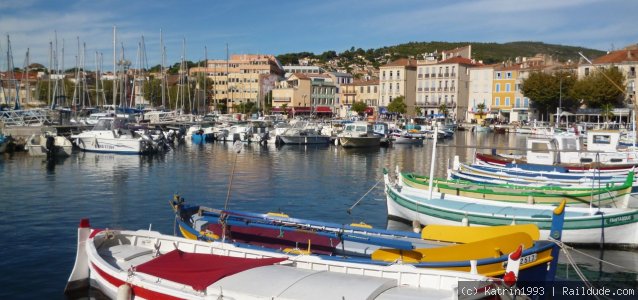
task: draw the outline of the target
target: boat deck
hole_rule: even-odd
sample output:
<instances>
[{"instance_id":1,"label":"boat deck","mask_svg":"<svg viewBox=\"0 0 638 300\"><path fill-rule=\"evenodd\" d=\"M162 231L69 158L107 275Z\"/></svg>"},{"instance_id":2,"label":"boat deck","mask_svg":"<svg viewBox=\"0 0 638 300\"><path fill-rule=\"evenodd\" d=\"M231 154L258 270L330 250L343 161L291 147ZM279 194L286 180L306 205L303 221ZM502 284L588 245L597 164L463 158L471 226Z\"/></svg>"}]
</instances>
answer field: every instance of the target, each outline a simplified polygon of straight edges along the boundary
<instances>
[{"instance_id":1,"label":"boat deck","mask_svg":"<svg viewBox=\"0 0 638 300\"><path fill-rule=\"evenodd\" d=\"M254 268L225 277L212 284L206 288L206 295L215 295L222 292L224 296L240 299L245 297L269 299L397 299L437 299L454 298L454 292L431 289L398 286L396 279L374 277L325 271L301 269L285 265L272 265ZM140 265L153 259L155 254L153 249L126 244L122 244L99 250L100 256L111 265L122 270L128 270L132 267ZM181 285L162 278L165 284L176 287Z\"/></svg>"}]
</instances>

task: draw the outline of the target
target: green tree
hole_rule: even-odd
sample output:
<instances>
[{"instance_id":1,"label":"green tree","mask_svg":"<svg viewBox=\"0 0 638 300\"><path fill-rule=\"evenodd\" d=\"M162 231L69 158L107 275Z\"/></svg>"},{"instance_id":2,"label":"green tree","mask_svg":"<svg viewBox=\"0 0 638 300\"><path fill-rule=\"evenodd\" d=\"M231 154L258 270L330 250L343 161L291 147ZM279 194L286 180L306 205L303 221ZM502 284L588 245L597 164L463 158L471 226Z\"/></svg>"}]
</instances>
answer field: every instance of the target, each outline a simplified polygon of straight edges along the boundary
<instances>
[{"instance_id":1,"label":"green tree","mask_svg":"<svg viewBox=\"0 0 638 300\"><path fill-rule=\"evenodd\" d=\"M449 111L446 104L444 103L442 103L438 108L440 113L444 114L445 118L447 119Z\"/></svg>"},{"instance_id":2,"label":"green tree","mask_svg":"<svg viewBox=\"0 0 638 300\"><path fill-rule=\"evenodd\" d=\"M362 115L367 108L368 108L367 104L362 101L357 101L352 104L351 110L356 112L358 115Z\"/></svg>"},{"instance_id":3,"label":"green tree","mask_svg":"<svg viewBox=\"0 0 638 300\"><path fill-rule=\"evenodd\" d=\"M477 112L478 115L483 115L484 113L485 108L486 110L486 105L483 103L479 103L477 106L478 111Z\"/></svg>"},{"instance_id":4,"label":"green tree","mask_svg":"<svg viewBox=\"0 0 638 300\"><path fill-rule=\"evenodd\" d=\"M422 108L420 107L416 107L415 110L416 115L418 116L422 116L423 114Z\"/></svg>"},{"instance_id":5,"label":"green tree","mask_svg":"<svg viewBox=\"0 0 638 300\"><path fill-rule=\"evenodd\" d=\"M286 104L282 104L281 107L283 114L286 114L284 115L288 116L288 111L287 109L288 105Z\"/></svg>"},{"instance_id":6,"label":"green tree","mask_svg":"<svg viewBox=\"0 0 638 300\"><path fill-rule=\"evenodd\" d=\"M614 106L610 103L606 103L601 106L601 117L602 115L605 119L605 122L609 122L609 120L615 115L613 114Z\"/></svg>"},{"instance_id":7,"label":"green tree","mask_svg":"<svg viewBox=\"0 0 638 300\"><path fill-rule=\"evenodd\" d=\"M532 106L537 110L543 114L555 112L560 103L564 110L570 111L575 109L579 104L575 97L570 96L572 88L576 82L575 77L565 72L561 72L553 74L549 74L540 72L531 73L528 78L523 81L521 89L524 96L529 98L532 102Z\"/></svg>"},{"instance_id":8,"label":"green tree","mask_svg":"<svg viewBox=\"0 0 638 300\"><path fill-rule=\"evenodd\" d=\"M407 106L405 102L405 98L404 96L400 96L395 98L389 103L387 110L392 113L405 114L407 110Z\"/></svg>"},{"instance_id":9,"label":"green tree","mask_svg":"<svg viewBox=\"0 0 638 300\"><path fill-rule=\"evenodd\" d=\"M605 69L603 70L598 70L593 74L585 77L579 80L575 83L573 88L570 92L570 97L580 100L589 107L593 107L596 108L601 107L605 104L612 104L612 106L619 106L623 104L624 96L624 92L626 88L624 84L625 80L624 75L615 67Z\"/></svg>"}]
</instances>

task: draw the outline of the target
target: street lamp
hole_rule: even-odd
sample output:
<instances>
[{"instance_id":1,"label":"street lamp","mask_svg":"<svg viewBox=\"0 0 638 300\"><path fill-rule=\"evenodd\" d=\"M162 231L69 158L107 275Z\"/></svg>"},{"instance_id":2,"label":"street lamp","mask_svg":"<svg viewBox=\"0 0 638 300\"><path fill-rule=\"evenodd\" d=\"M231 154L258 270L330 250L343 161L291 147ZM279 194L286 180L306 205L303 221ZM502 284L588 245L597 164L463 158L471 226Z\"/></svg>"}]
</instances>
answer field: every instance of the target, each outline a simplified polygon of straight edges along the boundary
<instances>
[{"instance_id":1,"label":"street lamp","mask_svg":"<svg viewBox=\"0 0 638 300\"><path fill-rule=\"evenodd\" d=\"M559 79L559 105L557 108L557 112L556 123L555 127L558 128L560 119L562 104L562 84L563 76L561 75ZM569 78L572 76L570 75L566 76L563 77L565 78Z\"/></svg>"}]
</instances>

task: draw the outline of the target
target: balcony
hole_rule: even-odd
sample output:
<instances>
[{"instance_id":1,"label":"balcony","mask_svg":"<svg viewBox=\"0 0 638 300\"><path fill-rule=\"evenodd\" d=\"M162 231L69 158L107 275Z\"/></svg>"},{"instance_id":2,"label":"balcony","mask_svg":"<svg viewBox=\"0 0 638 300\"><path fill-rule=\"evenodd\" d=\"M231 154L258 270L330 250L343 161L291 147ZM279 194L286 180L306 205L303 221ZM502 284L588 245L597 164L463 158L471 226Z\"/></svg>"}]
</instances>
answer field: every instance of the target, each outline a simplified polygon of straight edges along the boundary
<instances>
[{"instance_id":1,"label":"balcony","mask_svg":"<svg viewBox=\"0 0 638 300\"><path fill-rule=\"evenodd\" d=\"M426 78L429 78L430 76L430 74L424 74L425 79Z\"/></svg>"},{"instance_id":2,"label":"balcony","mask_svg":"<svg viewBox=\"0 0 638 300\"><path fill-rule=\"evenodd\" d=\"M453 92L455 91L455 87L450 87L450 91Z\"/></svg>"},{"instance_id":3,"label":"balcony","mask_svg":"<svg viewBox=\"0 0 638 300\"><path fill-rule=\"evenodd\" d=\"M418 74L418 78L420 79L423 78L423 74Z\"/></svg>"},{"instance_id":4,"label":"balcony","mask_svg":"<svg viewBox=\"0 0 638 300\"><path fill-rule=\"evenodd\" d=\"M443 91L444 90L446 92L450 89L448 87L444 87Z\"/></svg>"},{"instance_id":5,"label":"balcony","mask_svg":"<svg viewBox=\"0 0 638 300\"><path fill-rule=\"evenodd\" d=\"M417 90L418 92L422 92L423 90L423 88L418 88Z\"/></svg>"},{"instance_id":6,"label":"balcony","mask_svg":"<svg viewBox=\"0 0 638 300\"><path fill-rule=\"evenodd\" d=\"M443 90L443 88L442 87L438 87L437 91L439 91L439 92Z\"/></svg>"},{"instance_id":7,"label":"balcony","mask_svg":"<svg viewBox=\"0 0 638 300\"><path fill-rule=\"evenodd\" d=\"M450 73L444 73L444 77L449 77Z\"/></svg>"},{"instance_id":8,"label":"balcony","mask_svg":"<svg viewBox=\"0 0 638 300\"><path fill-rule=\"evenodd\" d=\"M443 77L443 73L439 73L438 76L439 77Z\"/></svg>"},{"instance_id":9,"label":"balcony","mask_svg":"<svg viewBox=\"0 0 638 300\"><path fill-rule=\"evenodd\" d=\"M450 73L450 77L456 77L456 73Z\"/></svg>"}]
</instances>

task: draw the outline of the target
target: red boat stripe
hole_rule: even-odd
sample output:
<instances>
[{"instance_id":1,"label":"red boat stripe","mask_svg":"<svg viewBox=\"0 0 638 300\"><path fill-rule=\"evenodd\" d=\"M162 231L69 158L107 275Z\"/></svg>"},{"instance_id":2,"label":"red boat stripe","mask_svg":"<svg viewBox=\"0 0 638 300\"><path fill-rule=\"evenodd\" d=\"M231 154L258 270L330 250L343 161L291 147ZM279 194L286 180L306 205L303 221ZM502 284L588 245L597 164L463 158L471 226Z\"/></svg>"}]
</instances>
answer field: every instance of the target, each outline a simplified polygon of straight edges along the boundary
<instances>
[{"instance_id":1,"label":"red boat stripe","mask_svg":"<svg viewBox=\"0 0 638 300\"><path fill-rule=\"evenodd\" d=\"M147 299L170 300L178 300L183 298L175 297L150 290L137 286L132 286L133 296ZM105 280L110 284L116 287L120 286L127 283L115 277L110 275L96 266L96 265L92 263L93 268L96 270L100 277L101 277Z\"/></svg>"}]
</instances>

